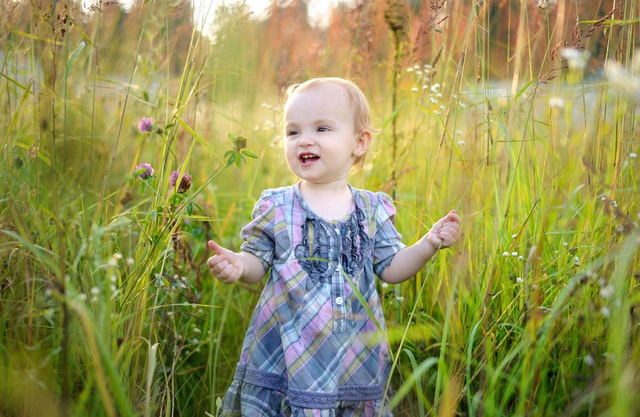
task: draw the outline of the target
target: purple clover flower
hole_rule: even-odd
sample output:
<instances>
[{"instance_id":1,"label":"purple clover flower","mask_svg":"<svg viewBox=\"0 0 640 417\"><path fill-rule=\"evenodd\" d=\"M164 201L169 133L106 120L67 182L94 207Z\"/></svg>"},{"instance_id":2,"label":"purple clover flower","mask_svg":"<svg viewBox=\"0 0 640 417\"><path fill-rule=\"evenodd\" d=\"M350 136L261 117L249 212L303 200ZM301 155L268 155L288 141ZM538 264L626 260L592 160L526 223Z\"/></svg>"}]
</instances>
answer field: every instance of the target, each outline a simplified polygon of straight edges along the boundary
<instances>
[{"instance_id":1,"label":"purple clover flower","mask_svg":"<svg viewBox=\"0 0 640 417\"><path fill-rule=\"evenodd\" d=\"M177 192L186 192L191 186L191 181L192 177L189 173L185 172L182 177L180 183L177 188ZM170 176L170 183L172 188L176 188L176 183L180 175L180 171L178 170L172 172Z\"/></svg>"},{"instance_id":2,"label":"purple clover flower","mask_svg":"<svg viewBox=\"0 0 640 417\"><path fill-rule=\"evenodd\" d=\"M142 169L146 170L141 173L140 173L138 177L143 180L148 178L154 175L155 171L149 163L143 163L136 165L135 170L136 172Z\"/></svg>"},{"instance_id":3,"label":"purple clover flower","mask_svg":"<svg viewBox=\"0 0 640 417\"><path fill-rule=\"evenodd\" d=\"M140 132L144 133L149 132L151 132L153 127L153 119L148 117L142 117L138 124L138 128Z\"/></svg>"}]
</instances>

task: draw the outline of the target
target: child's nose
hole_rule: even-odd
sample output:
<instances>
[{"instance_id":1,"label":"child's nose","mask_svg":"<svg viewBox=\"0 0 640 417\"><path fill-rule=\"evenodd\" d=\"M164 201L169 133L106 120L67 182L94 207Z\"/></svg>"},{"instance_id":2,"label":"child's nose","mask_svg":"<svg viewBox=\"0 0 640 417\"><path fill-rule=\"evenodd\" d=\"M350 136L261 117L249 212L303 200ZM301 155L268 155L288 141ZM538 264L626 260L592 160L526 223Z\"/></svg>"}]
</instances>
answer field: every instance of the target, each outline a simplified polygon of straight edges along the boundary
<instances>
[{"instance_id":1,"label":"child's nose","mask_svg":"<svg viewBox=\"0 0 640 417\"><path fill-rule=\"evenodd\" d=\"M315 141L312 134L302 134L299 142L300 146L311 146L315 144Z\"/></svg>"}]
</instances>

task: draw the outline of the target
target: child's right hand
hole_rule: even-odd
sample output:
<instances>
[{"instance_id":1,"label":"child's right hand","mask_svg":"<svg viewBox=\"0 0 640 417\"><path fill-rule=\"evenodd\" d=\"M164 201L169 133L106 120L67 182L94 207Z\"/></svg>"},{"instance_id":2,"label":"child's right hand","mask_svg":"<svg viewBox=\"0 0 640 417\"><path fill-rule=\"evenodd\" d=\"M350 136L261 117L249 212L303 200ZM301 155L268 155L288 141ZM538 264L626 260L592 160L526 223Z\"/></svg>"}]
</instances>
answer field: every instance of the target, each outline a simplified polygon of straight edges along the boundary
<instances>
[{"instance_id":1,"label":"child's right hand","mask_svg":"<svg viewBox=\"0 0 640 417\"><path fill-rule=\"evenodd\" d=\"M222 282L228 284L232 284L241 278L244 272L245 266L241 258L238 254L220 246L214 241L210 240L208 243L209 248L216 254L207 260L207 265L213 276Z\"/></svg>"}]
</instances>

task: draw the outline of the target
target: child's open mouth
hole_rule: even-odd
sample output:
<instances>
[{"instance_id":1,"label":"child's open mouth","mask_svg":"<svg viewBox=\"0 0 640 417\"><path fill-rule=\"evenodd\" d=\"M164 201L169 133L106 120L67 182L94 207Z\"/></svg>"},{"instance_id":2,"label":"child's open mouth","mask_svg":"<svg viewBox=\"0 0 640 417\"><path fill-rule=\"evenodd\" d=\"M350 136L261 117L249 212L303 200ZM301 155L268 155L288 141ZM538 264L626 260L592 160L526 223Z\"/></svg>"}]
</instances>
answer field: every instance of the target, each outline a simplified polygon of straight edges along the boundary
<instances>
[{"instance_id":1,"label":"child's open mouth","mask_svg":"<svg viewBox=\"0 0 640 417\"><path fill-rule=\"evenodd\" d=\"M306 154L301 154L299 157L300 162L302 166L309 166L316 162L316 161L320 159L317 155L312 154L308 153L304 153Z\"/></svg>"}]
</instances>

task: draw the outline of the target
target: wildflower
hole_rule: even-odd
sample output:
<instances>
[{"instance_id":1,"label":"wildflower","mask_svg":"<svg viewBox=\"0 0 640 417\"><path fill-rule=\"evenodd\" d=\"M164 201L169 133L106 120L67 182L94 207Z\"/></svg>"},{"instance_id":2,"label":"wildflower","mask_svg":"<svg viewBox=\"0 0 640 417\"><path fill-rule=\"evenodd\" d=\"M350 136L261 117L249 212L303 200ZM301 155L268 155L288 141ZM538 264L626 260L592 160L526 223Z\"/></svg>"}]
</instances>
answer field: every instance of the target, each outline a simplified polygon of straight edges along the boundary
<instances>
[{"instance_id":1,"label":"wildflower","mask_svg":"<svg viewBox=\"0 0 640 417\"><path fill-rule=\"evenodd\" d=\"M577 257L574 257L574 263L576 266L580 265L580 261L579 257L575 256Z\"/></svg>"},{"instance_id":2,"label":"wildflower","mask_svg":"<svg viewBox=\"0 0 640 417\"><path fill-rule=\"evenodd\" d=\"M430 87L427 85L423 85L422 88L424 90L428 89Z\"/></svg>"},{"instance_id":3,"label":"wildflower","mask_svg":"<svg viewBox=\"0 0 640 417\"><path fill-rule=\"evenodd\" d=\"M518 256L518 252L513 252L510 254L514 257Z\"/></svg>"},{"instance_id":4,"label":"wildflower","mask_svg":"<svg viewBox=\"0 0 640 417\"><path fill-rule=\"evenodd\" d=\"M199 328L195 328L194 327L193 332L197 334L201 334L201 330Z\"/></svg>"},{"instance_id":5,"label":"wildflower","mask_svg":"<svg viewBox=\"0 0 640 417\"><path fill-rule=\"evenodd\" d=\"M609 318L611 313L609 308L605 306L606 307L602 307L601 312L601 313L605 318Z\"/></svg>"},{"instance_id":6,"label":"wildflower","mask_svg":"<svg viewBox=\"0 0 640 417\"><path fill-rule=\"evenodd\" d=\"M567 247L568 246L568 242L564 241L566 242L561 243L563 244L563 246Z\"/></svg>"},{"instance_id":7,"label":"wildflower","mask_svg":"<svg viewBox=\"0 0 640 417\"><path fill-rule=\"evenodd\" d=\"M144 117L139 121L138 126L138 130L142 133L151 132L153 127L153 122L152 118Z\"/></svg>"},{"instance_id":8,"label":"wildflower","mask_svg":"<svg viewBox=\"0 0 640 417\"><path fill-rule=\"evenodd\" d=\"M116 283L118 279L116 275L112 275L110 276L110 280L112 283Z\"/></svg>"},{"instance_id":9,"label":"wildflower","mask_svg":"<svg viewBox=\"0 0 640 417\"><path fill-rule=\"evenodd\" d=\"M605 74L611 85L618 89L620 92L633 99L640 99L640 77L628 71L618 63L614 61L606 62L605 70Z\"/></svg>"},{"instance_id":10,"label":"wildflower","mask_svg":"<svg viewBox=\"0 0 640 417\"><path fill-rule=\"evenodd\" d=\"M81 294L78 294L78 299L81 301L86 301L87 297L87 295L83 293L79 293Z\"/></svg>"},{"instance_id":11,"label":"wildflower","mask_svg":"<svg viewBox=\"0 0 640 417\"><path fill-rule=\"evenodd\" d=\"M517 236L517 234L514 234L510 237L512 238L516 238Z\"/></svg>"},{"instance_id":12,"label":"wildflower","mask_svg":"<svg viewBox=\"0 0 640 417\"><path fill-rule=\"evenodd\" d=\"M524 282L523 278L519 277L518 278L517 276L516 281L518 284L522 284Z\"/></svg>"},{"instance_id":13,"label":"wildflower","mask_svg":"<svg viewBox=\"0 0 640 417\"><path fill-rule=\"evenodd\" d=\"M418 92L418 88L416 87L414 87L410 90L412 90L412 92Z\"/></svg>"},{"instance_id":14,"label":"wildflower","mask_svg":"<svg viewBox=\"0 0 640 417\"><path fill-rule=\"evenodd\" d=\"M523 261L524 260L524 256L520 255L519 257L518 255L518 259L519 261Z\"/></svg>"},{"instance_id":15,"label":"wildflower","mask_svg":"<svg viewBox=\"0 0 640 417\"><path fill-rule=\"evenodd\" d=\"M170 176L170 183L172 188L176 188L177 188L177 192L181 192L183 193L187 191L191 186L191 180L192 178L190 174L186 172L184 173L180 182L178 186L176 187L176 184L180 176L180 171L173 171Z\"/></svg>"},{"instance_id":16,"label":"wildflower","mask_svg":"<svg viewBox=\"0 0 640 417\"><path fill-rule=\"evenodd\" d=\"M108 260L106 266L109 267L113 268L117 267L117 261L113 258L112 258Z\"/></svg>"},{"instance_id":17,"label":"wildflower","mask_svg":"<svg viewBox=\"0 0 640 417\"><path fill-rule=\"evenodd\" d=\"M398 296L397 295L396 300L401 303L405 301L403 300L405 300L403 296Z\"/></svg>"},{"instance_id":18,"label":"wildflower","mask_svg":"<svg viewBox=\"0 0 640 417\"><path fill-rule=\"evenodd\" d=\"M614 294L615 290L614 286L610 284L608 284L602 288L601 289L599 293L604 299L608 299L609 298Z\"/></svg>"},{"instance_id":19,"label":"wildflower","mask_svg":"<svg viewBox=\"0 0 640 417\"><path fill-rule=\"evenodd\" d=\"M509 256L509 252L504 251L502 255L505 257Z\"/></svg>"},{"instance_id":20,"label":"wildflower","mask_svg":"<svg viewBox=\"0 0 640 417\"><path fill-rule=\"evenodd\" d=\"M128 257L125 262L127 266L133 266L135 264L135 260L131 257Z\"/></svg>"},{"instance_id":21,"label":"wildflower","mask_svg":"<svg viewBox=\"0 0 640 417\"><path fill-rule=\"evenodd\" d=\"M550 97L548 101L549 107L553 109L560 109L558 110L564 109L565 105L565 101L562 98L558 97Z\"/></svg>"},{"instance_id":22,"label":"wildflower","mask_svg":"<svg viewBox=\"0 0 640 417\"><path fill-rule=\"evenodd\" d=\"M433 95L431 98L430 96L430 102L433 104L437 104L437 101L435 97L434 99Z\"/></svg>"},{"instance_id":23,"label":"wildflower","mask_svg":"<svg viewBox=\"0 0 640 417\"><path fill-rule=\"evenodd\" d=\"M437 93L440 86L440 84L438 83L436 83L431 86L431 92L433 93Z\"/></svg>"},{"instance_id":24,"label":"wildflower","mask_svg":"<svg viewBox=\"0 0 640 417\"><path fill-rule=\"evenodd\" d=\"M637 153L633 153L633 152L629 154L629 158L633 159L637 158Z\"/></svg>"},{"instance_id":25,"label":"wildflower","mask_svg":"<svg viewBox=\"0 0 640 417\"><path fill-rule=\"evenodd\" d=\"M573 48L565 48L561 49L561 55L567 62L569 69L574 70L583 71L586 67L590 54L588 51L581 51L577 49Z\"/></svg>"},{"instance_id":26,"label":"wildflower","mask_svg":"<svg viewBox=\"0 0 640 417\"><path fill-rule=\"evenodd\" d=\"M439 116L441 113L440 111L436 110L435 112L434 110L434 114Z\"/></svg>"},{"instance_id":27,"label":"wildflower","mask_svg":"<svg viewBox=\"0 0 640 417\"><path fill-rule=\"evenodd\" d=\"M389 284L385 282L384 281L381 285L382 288L384 289L388 288Z\"/></svg>"},{"instance_id":28,"label":"wildflower","mask_svg":"<svg viewBox=\"0 0 640 417\"><path fill-rule=\"evenodd\" d=\"M583 359L586 365L590 367L594 365L595 361L592 355L591 354L587 354Z\"/></svg>"},{"instance_id":29,"label":"wildflower","mask_svg":"<svg viewBox=\"0 0 640 417\"><path fill-rule=\"evenodd\" d=\"M137 172L141 171L138 177L143 180L149 178L154 175L155 171L154 170L149 163L142 163L135 166L135 172Z\"/></svg>"},{"instance_id":30,"label":"wildflower","mask_svg":"<svg viewBox=\"0 0 640 417\"><path fill-rule=\"evenodd\" d=\"M97 287L94 287L90 289L90 293L95 296L95 295L99 295L100 291L101 290Z\"/></svg>"},{"instance_id":31,"label":"wildflower","mask_svg":"<svg viewBox=\"0 0 640 417\"><path fill-rule=\"evenodd\" d=\"M459 140L456 142L459 147L465 146L466 144L467 143L463 140Z\"/></svg>"},{"instance_id":32,"label":"wildflower","mask_svg":"<svg viewBox=\"0 0 640 417\"><path fill-rule=\"evenodd\" d=\"M117 260L118 261L122 260L123 257L121 253L117 252L113 254L113 258Z\"/></svg>"}]
</instances>

